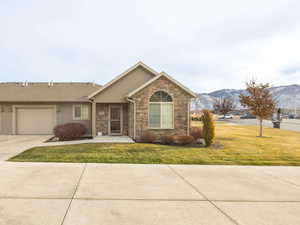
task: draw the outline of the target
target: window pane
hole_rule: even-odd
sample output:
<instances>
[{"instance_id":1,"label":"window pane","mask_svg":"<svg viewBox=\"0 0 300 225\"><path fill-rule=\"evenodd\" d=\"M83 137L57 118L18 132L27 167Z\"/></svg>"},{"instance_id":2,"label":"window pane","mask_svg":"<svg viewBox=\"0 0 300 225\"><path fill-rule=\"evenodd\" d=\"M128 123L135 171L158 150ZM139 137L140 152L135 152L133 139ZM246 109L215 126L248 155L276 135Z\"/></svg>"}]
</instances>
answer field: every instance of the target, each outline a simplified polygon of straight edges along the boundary
<instances>
[{"instance_id":1,"label":"window pane","mask_svg":"<svg viewBox=\"0 0 300 225\"><path fill-rule=\"evenodd\" d=\"M160 107L160 104L150 104L149 107L149 126L152 128L160 128L160 121L161 123L160 119L161 117L160 113L161 111Z\"/></svg>"},{"instance_id":2,"label":"window pane","mask_svg":"<svg viewBox=\"0 0 300 225\"><path fill-rule=\"evenodd\" d=\"M89 112L88 105L75 105L74 108L74 119L77 120L88 120L89 118Z\"/></svg>"},{"instance_id":3,"label":"window pane","mask_svg":"<svg viewBox=\"0 0 300 225\"><path fill-rule=\"evenodd\" d=\"M160 102L161 98L160 97L160 92L157 92L153 94L150 99L150 102Z\"/></svg>"},{"instance_id":4,"label":"window pane","mask_svg":"<svg viewBox=\"0 0 300 225\"><path fill-rule=\"evenodd\" d=\"M88 115L88 105L81 105L81 119L84 120L88 120L89 116Z\"/></svg>"},{"instance_id":5,"label":"window pane","mask_svg":"<svg viewBox=\"0 0 300 225\"><path fill-rule=\"evenodd\" d=\"M168 102L170 96L168 94L164 92L162 92L161 95L161 102Z\"/></svg>"},{"instance_id":6,"label":"window pane","mask_svg":"<svg viewBox=\"0 0 300 225\"><path fill-rule=\"evenodd\" d=\"M161 121L162 119L161 124L161 128L169 128L167 129L173 128L173 105L168 103L162 103L161 106L162 107L161 110L162 115L161 116Z\"/></svg>"},{"instance_id":7,"label":"window pane","mask_svg":"<svg viewBox=\"0 0 300 225\"><path fill-rule=\"evenodd\" d=\"M80 119L81 117L81 108L79 104L78 106L76 106L74 107L75 113L75 117L76 119Z\"/></svg>"},{"instance_id":8,"label":"window pane","mask_svg":"<svg viewBox=\"0 0 300 225\"><path fill-rule=\"evenodd\" d=\"M166 102L172 102L172 98L169 94L166 98Z\"/></svg>"},{"instance_id":9,"label":"window pane","mask_svg":"<svg viewBox=\"0 0 300 225\"><path fill-rule=\"evenodd\" d=\"M111 107L110 111L111 115L110 113L111 118L109 119L118 121L120 120L121 112L121 108L117 107Z\"/></svg>"}]
</instances>

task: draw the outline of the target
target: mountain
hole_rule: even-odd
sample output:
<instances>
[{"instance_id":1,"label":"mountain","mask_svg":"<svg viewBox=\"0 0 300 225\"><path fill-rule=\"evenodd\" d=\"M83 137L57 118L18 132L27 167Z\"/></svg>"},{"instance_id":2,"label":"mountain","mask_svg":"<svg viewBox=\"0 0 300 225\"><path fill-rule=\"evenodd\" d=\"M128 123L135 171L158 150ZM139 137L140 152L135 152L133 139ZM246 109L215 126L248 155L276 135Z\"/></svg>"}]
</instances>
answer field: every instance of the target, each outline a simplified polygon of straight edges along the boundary
<instances>
[{"instance_id":1,"label":"mountain","mask_svg":"<svg viewBox=\"0 0 300 225\"><path fill-rule=\"evenodd\" d=\"M192 103L192 109L194 110L206 108L211 110L213 107L214 100L220 98L224 98L229 97L233 99L236 105L237 110L242 108L239 100L239 96L241 93L246 94L246 90L236 89L223 89L208 93L197 93L197 97ZM291 109L300 108L300 85L294 84L295 85L279 86L270 88L271 92L278 103L279 107L287 109Z\"/></svg>"}]
</instances>

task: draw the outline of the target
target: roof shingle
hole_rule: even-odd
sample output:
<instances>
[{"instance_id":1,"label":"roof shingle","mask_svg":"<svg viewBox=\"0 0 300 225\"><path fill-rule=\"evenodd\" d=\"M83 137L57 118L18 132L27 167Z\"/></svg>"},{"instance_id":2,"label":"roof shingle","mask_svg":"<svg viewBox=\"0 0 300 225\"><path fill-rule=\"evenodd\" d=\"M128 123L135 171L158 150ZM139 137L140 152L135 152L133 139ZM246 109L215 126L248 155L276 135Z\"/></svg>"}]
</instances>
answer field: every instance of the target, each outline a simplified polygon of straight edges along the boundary
<instances>
[{"instance_id":1,"label":"roof shingle","mask_svg":"<svg viewBox=\"0 0 300 225\"><path fill-rule=\"evenodd\" d=\"M89 100L88 96L100 88L102 86L94 83L68 82L55 82L51 83L43 82L30 82L26 83L14 82L8 82L6 83L0 83L0 102L85 102Z\"/></svg>"}]
</instances>

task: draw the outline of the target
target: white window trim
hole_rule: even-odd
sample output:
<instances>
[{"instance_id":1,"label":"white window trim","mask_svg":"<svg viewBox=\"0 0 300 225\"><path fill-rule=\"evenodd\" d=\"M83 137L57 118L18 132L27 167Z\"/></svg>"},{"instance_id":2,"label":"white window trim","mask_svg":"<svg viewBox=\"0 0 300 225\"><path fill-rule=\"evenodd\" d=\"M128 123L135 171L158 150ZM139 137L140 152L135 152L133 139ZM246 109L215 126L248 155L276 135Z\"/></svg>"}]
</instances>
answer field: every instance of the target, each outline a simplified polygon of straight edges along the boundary
<instances>
[{"instance_id":1,"label":"white window trim","mask_svg":"<svg viewBox=\"0 0 300 225\"><path fill-rule=\"evenodd\" d=\"M150 107L150 104L171 104L172 106L172 116L173 114L172 123L172 127L170 128L163 128L161 127L162 119L162 111L160 113L161 118L160 121L160 125L159 129L158 127L151 127L150 122L150 108L149 106L148 108L148 129L159 130L170 130L174 129L174 103L172 102L149 102L149 105ZM162 107L160 107L161 111L162 109Z\"/></svg>"},{"instance_id":2,"label":"white window trim","mask_svg":"<svg viewBox=\"0 0 300 225\"><path fill-rule=\"evenodd\" d=\"M73 120L82 121L89 120L90 118L89 106L85 104L73 104ZM76 117L75 112L75 107L78 107L76 106L80 106L80 107L82 111L82 108L83 106L86 107L87 107L87 118L82 118L82 112L81 110L81 117L80 115L80 117Z\"/></svg>"}]
</instances>

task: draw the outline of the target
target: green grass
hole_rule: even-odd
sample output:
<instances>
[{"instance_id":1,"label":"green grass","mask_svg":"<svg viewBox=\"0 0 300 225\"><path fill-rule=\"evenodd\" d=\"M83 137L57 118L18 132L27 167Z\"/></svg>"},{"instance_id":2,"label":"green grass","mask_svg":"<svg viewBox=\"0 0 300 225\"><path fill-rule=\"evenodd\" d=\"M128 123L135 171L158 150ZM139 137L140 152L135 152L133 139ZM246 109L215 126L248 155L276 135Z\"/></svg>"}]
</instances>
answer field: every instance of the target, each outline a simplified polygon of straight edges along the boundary
<instances>
[{"instance_id":1,"label":"green grass","mask_svg":"<svg viewBox=\"0 0 300 225\"><path fill-rule=\"evenodd\" d=\"M219 148L214 147L206 148L179 147L151 144L85 144L43 147L36 147L28 150L10 159L9 161L44 162L74 162L103 163L131 163L154 164L208 164L231 165L300 165L300 133L269 128L264 129L266 137L261 138L257 137L259 127L251 126L232 125L224 123L217 123L216 128L216 146L223 146ZM193 125L199 125L198 122Z\"/></svg>"}]
</instances>

